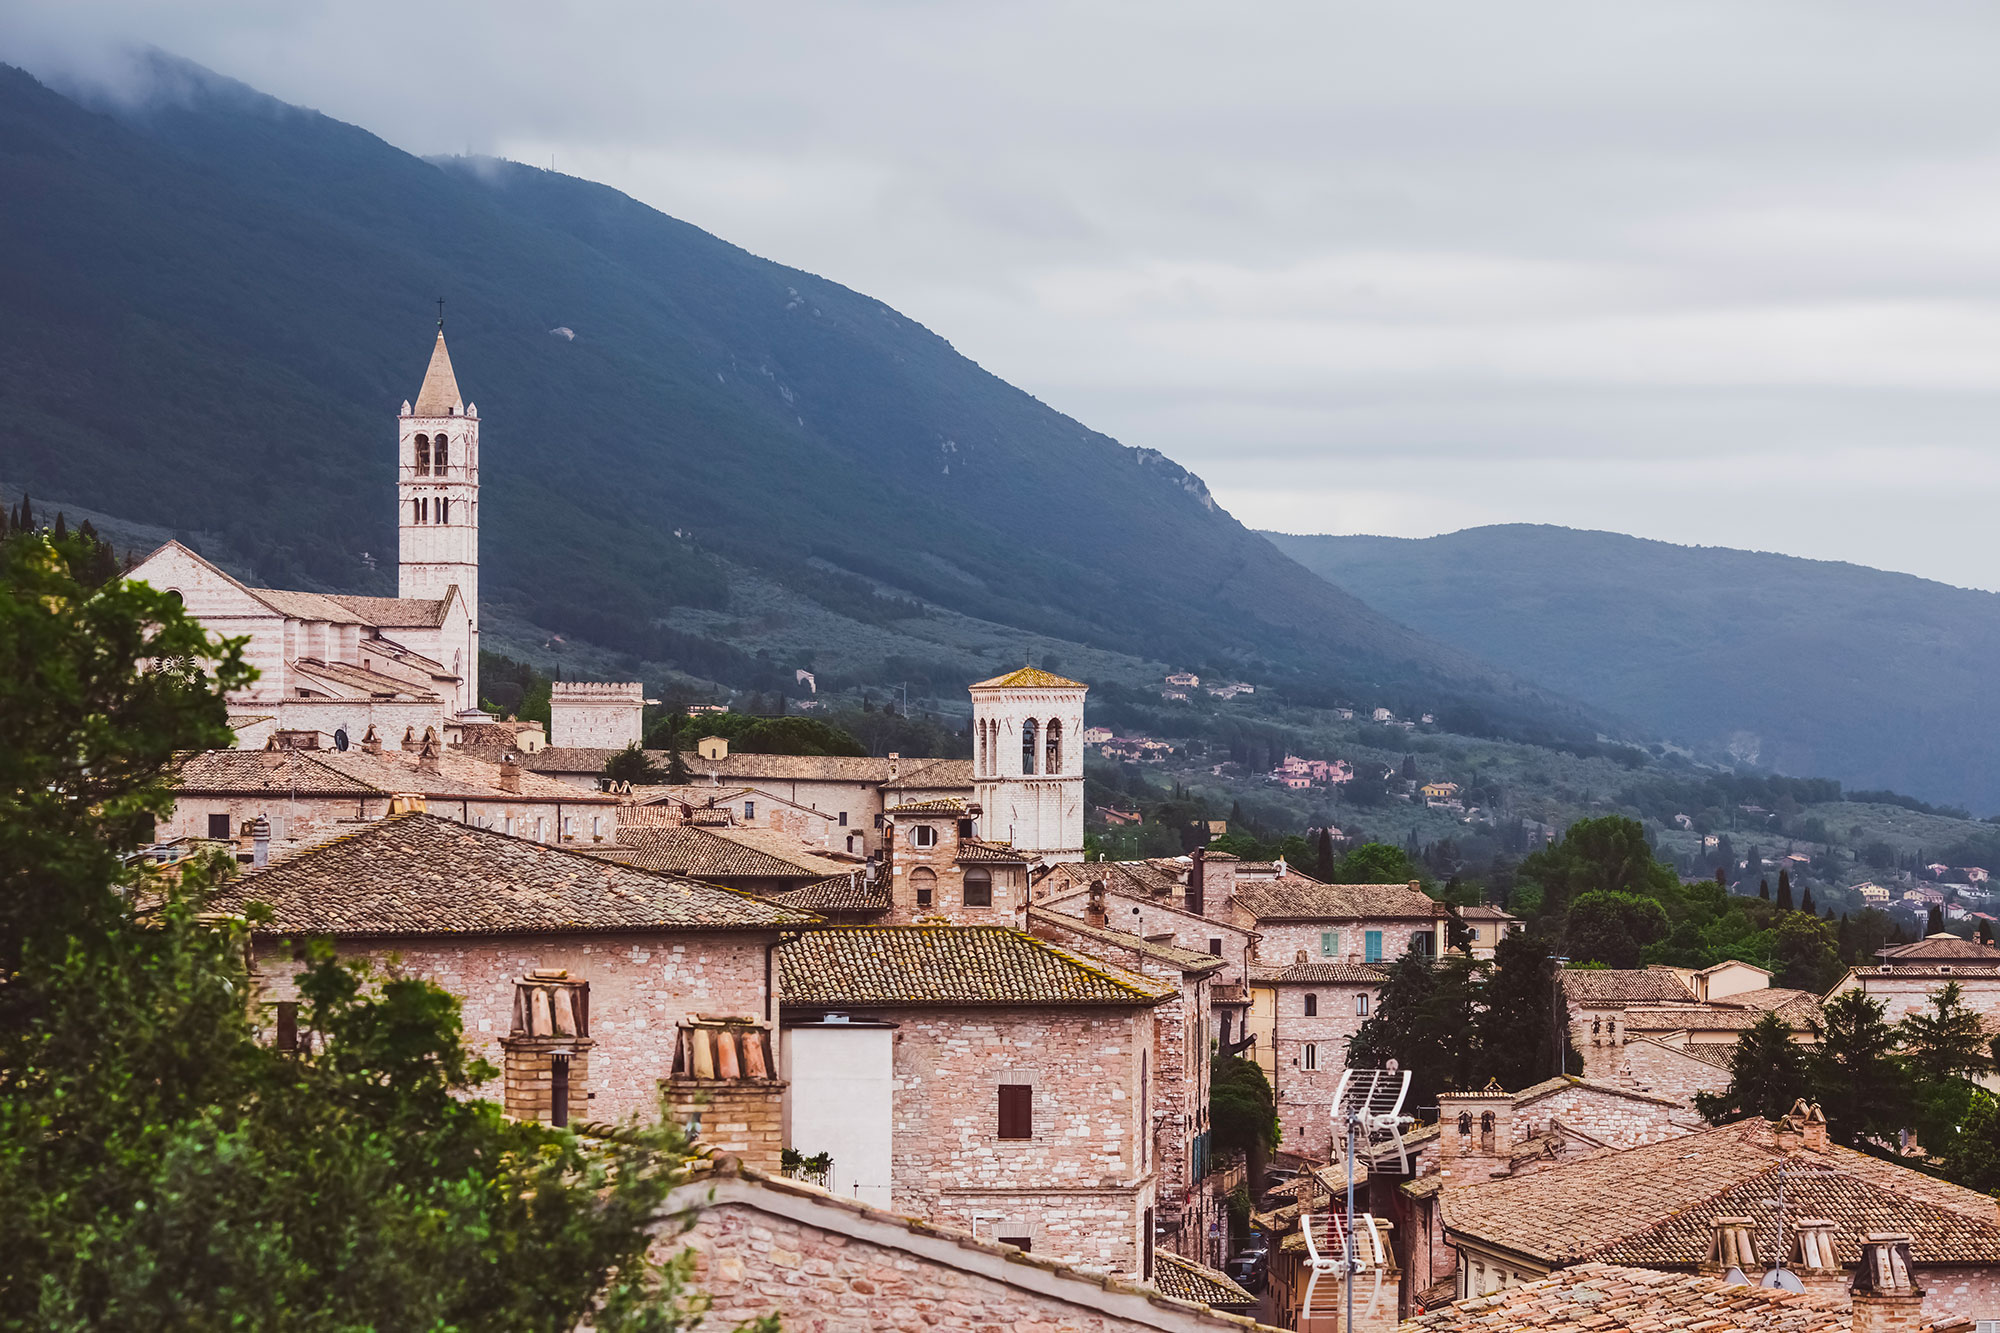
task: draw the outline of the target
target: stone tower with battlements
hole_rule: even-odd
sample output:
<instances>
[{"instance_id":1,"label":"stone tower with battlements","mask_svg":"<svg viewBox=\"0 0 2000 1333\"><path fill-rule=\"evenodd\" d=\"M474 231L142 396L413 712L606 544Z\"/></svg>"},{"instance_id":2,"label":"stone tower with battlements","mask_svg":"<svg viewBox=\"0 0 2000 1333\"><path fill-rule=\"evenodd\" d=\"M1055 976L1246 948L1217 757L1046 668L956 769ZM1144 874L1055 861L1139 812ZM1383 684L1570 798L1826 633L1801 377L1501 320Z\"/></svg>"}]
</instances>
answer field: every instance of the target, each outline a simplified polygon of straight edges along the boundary
<instances>
[{"instance_id":1,"label":"stone tower with battlements","mask_svg":"<svg viewBox=\"0 0 2000 1333\"><path fill-rule=\"evenodd\" d=\"M1026 667L970 686L974 718L974 791L981 810L979 836L1009 842L1032 861L1051 863L1083 860L1083 710L1087 686L1037 668Z\"/></svg>"},{"instance_id":2,"label":"stone tower with battlements","mask_svg":"<svg viewBox=\"0 0 2000 1333\"><path fill-rule=\"evenodd\" d=\"M414 405L404 402L398 423L399 597L438 600L456 585L470 618L466 644L449 646L457 660L442 663L464 677L467 708L479 707L479 619L478 550L479 436L476 406L466 403L458 390L441 323L427 370Z\"/></svg>"}]
</instances>

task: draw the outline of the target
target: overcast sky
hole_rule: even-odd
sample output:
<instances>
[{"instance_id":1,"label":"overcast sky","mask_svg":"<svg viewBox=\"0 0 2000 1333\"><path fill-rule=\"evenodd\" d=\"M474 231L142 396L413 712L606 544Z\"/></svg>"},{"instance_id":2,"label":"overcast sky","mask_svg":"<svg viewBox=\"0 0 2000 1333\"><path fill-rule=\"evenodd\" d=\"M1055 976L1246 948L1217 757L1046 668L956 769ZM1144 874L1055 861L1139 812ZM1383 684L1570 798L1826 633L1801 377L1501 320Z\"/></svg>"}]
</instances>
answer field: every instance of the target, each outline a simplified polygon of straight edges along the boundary
<instances>
[{"instance_id":1,"label":"overcast sky","mask_svg":"<svg viewBox=\"0 0 2000 1333\"><path fill-rule=\"evenodd\" d=\"M994 372L1125 443L1160 448L1195 470L1245 523L1294 531L1422 535L1500 521L1545 522L1847 560L2000 590L2000 289L2000 6L1984 3L1533 2L1233 4L384 3L380 0L107 4L13 0L0 20L0 54L36 69L76 63L100 41L151 42L422 153L484 151L603 181L751 250L861 289L922 321Z\"/></svg>"}]
</instances>

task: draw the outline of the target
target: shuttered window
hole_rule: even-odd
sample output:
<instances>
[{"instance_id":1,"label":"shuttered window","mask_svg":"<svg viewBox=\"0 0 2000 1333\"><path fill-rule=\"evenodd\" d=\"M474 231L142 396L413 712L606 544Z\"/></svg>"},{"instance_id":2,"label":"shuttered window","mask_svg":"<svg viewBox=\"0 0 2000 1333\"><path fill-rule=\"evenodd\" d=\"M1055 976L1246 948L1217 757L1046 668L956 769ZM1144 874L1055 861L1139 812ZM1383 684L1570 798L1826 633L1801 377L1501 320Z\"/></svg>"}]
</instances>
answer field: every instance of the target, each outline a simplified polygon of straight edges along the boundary
<instances>
[{"instance_id":1,"label":"shuttered window","mask_svg":"<svg viewBox=\"0 0 2000 1333\"><path fill-rule=\"evenodd\" d=\"M1322 931L1320 939L1321 956L1330 958L1339 956L1339 931Z\"/></svg>"},{"instance_id":2,"label":"shuttered window","mask_svg":"<svg viewBox=\"0 0 2000 1333\"><path fill-rule=\"evenodd\" d=\"M998 1088L998 1135L999 1139L1026 1140L1032 1138L1032 1087L1028 1085L1003 1085Z\"/></svg>"},{"instance_id":3,"label":"shuttered window","mask_svg":"<svg viewBox=\"0 0 2000 1333\"><path fill-rule=\"evenodd\" d=\"M1365 961L1369 963L1381 962L1383 958L1383 932L1376 930L1365 932Z\"/></svg>"}]
</instances>

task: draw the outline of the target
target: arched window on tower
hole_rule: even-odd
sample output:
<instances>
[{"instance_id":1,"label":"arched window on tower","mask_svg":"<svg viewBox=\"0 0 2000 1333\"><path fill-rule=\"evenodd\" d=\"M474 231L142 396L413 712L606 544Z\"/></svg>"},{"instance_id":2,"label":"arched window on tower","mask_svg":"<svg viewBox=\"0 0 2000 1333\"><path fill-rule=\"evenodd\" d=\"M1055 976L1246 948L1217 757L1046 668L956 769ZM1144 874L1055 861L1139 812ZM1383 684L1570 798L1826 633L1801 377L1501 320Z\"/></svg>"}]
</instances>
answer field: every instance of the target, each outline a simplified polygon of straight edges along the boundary
<instances>
[{"instance_id":1,"label":"arched window on tower","mask_svg":"<svg viewBox=\"0 0 2000 1333\"><path fill-rule=\"evenodd\" d=\"M1037 724L1034 719L1028 719L1022 725L1022 771L1024 775L1033 775L1036 771L1037 745Z\"/></svg>"},{"instance_id":2,"label":"arched window on tower","mask_svg":"<svg viewBox=\"0 0 2000 1333\"><path fill-rule=\"evenodd\" d=\"M441 524L449 523L449 499L440 497L437 502L437 521Z\"/></svg>"},{"instance_id":3,"label":"arched window on tower","mask_svg":"<svg viewBox=\"0 0 2000 1333\"><path fill-rule=\"evenodd\" d=\"M1059 774L1061 770L1062 725L1059 719L1052 719L1047 722L1045 733L1046 737L1044 771L1049 774Z\"/></svg>"},{"instance_id":4,"label":"arched window on tower","mask_svg":"<svg viewBox=\"0 0 2000 1333\"><path fill-rule=\"evenodd\" d=\"M989 722L982 719L978 725L978 771L982 776L990 773L991 753Z\"/></svg>"},{"instance_id":5,"label":"arched window on tower","mask_svg":"<svg viewBox=\"0 0 2000 1333\"><path fill-rule=\"evenodd\" d=\"M430 444L428 436L420 433L416 435L414 440L415 452L415 461L414 474L420 476L430 475Z\"/></svg>"},{"instance_id":6,"label":"arched window on tower","mask_svg":"<svg viewBox=\"0 0 2000 1333\"><path fill-rule=\"evenodd\" d=\"M425 499L420 497L412 500L413 513L412 520L414 524L422 524L425 520Z\"/></svg>"},{"instance_id":7,"label":"arched window on tower","mask_svg":"<svg viewBox=\"0 0 2000 1333\"><path fill-rule=\"evenodd\" d=\"M435 437L433 449L433 465L435 473L439 475L445 474L448 464L448 441L446 435L440 434Z\"/></svg>"}]
</instances>

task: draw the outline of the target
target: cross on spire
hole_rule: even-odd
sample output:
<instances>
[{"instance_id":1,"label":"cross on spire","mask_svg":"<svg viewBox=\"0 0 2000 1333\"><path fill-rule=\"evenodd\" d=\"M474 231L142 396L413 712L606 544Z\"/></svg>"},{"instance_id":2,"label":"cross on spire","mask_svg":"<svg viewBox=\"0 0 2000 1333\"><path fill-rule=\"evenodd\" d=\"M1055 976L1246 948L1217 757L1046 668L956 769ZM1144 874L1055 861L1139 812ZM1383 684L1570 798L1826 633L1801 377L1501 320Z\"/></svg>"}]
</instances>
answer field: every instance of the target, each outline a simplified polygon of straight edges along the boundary
<instances>
[{"instance_id":1,"label":"cross on spire","mask_svg":"<svg viewBox=\"0 0 2000 1333\"><path fill-rule=\"evenodd\" d=\"M444 312L445 300L442 296L437 299L438 311L438 328L441 334L444 327Z\"/></svg>"}]
</instances>

